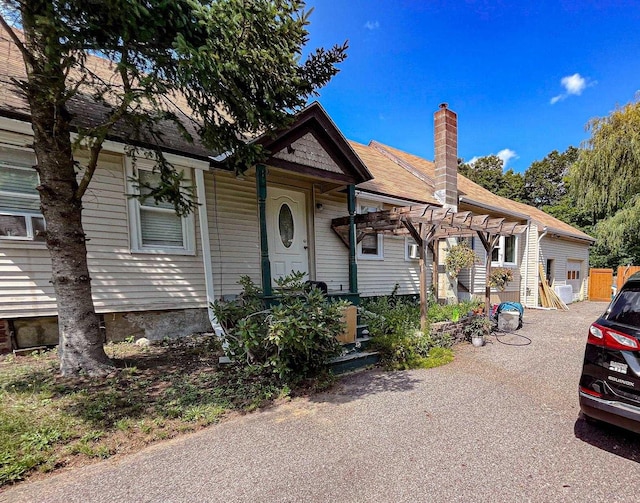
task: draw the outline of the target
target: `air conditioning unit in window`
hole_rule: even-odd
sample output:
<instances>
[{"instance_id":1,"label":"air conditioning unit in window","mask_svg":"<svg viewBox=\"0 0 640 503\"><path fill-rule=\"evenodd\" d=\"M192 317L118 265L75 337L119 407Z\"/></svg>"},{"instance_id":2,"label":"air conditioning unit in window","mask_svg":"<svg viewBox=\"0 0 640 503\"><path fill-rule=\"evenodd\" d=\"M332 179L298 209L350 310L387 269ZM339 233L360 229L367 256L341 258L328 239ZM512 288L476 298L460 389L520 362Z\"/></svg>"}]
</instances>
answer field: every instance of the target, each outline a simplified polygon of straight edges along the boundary
<instances>
[{"instance_id":1,"label":"air conditioning unit in window","mask_svg":"<svg viewBox=\"0 0 640 503\"><path fill-rule=\"evenodd\" d=\"M419 259L420 257L420 252L419 245L417 244L410 244L408 247L408 252L409 258L414 259Z\"/></svg>"}]
</instances>

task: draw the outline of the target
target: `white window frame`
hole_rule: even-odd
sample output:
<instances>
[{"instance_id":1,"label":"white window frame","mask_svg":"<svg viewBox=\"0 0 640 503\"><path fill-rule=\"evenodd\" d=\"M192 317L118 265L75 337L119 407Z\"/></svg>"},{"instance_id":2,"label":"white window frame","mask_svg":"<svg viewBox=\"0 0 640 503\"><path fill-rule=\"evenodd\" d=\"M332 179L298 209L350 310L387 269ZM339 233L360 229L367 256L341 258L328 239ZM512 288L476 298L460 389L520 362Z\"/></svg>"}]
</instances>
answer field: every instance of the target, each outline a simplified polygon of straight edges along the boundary
<instances>
[{"instance_id":1,"label":"white window frame","mask_svg":"<svg viewBox=\"0 0 640 503\"><path fill-rule=\"evenodd\" d=\"M40 212L35 213L20 211L4 210L0 210L0 215L15 216L25 218L25 222L26 236L0 236L0 240L43 243L45 240L37 240L33 228L33 219L38 218L44 221L44 217ZM22 164L18 162L12 162L11 159L0 159L0 170L4 167L30 172L34 171L33 167ZM19 193L19 197L31 198L39 202L40 197L38 193L33 194L27 194L0 190L0 195L15 196ZM35 155L31 149L22 148L10 145L3 144L2 147L8 150L12 150L26 152L33 154L35 164ZM39 183L39 176L36 171L36 175Z\"/></svg>"},{"instance_id":2,"label":"white window frame","mask_svg":"<svg viewBox=\"0 0 640 503\"><path fill-rule=\"evenodd\" d=\"M419 246L417 242L411 237L405 237L404 239L405 261L412 262L417 262L421 259L419 258L411 258L409 254L409 247L410 245L414 245Z\"/></svg>"},{"instance_id":3,"label":"white window frame","mask_svg":"<svg viewBox=\"0 0 640 503\"><path fill-rule=\"evenodd\" d=\"M491 265L499 267L517 267L517 261L519 245L519 236L513 235L514 243L514 257L515 261L511 262L509 261L505 261L505 255L506 249L505 244L506 236L501 236L499 240L498 244L494 249L498 249L498 260L496 261L492 260ZM493 249L491 253L493 257Z\"/></svg>"},{"instance_id":4,"label":"white window frame","mask_svg":"<svg viewBox=\"0 0 640 503\"><path fill-rule=\"evenodd\" d=\"M372 254L362 254L362 244L360 241L357 245L357 258L363 260L369 260L376 261L384 260L384 252L383 245L384 241L382 233L377 233L377 247L378 253L374 255ZM361 214L374 211L378 211L382 209L382 203L362 200L358 200L357 205L358 213Z\"/></svg>"},{"instance_id":5,"label":"white window frame","mask_svg":"<svg viewBox=\"0 0 640 503\"><path fill-rule=\"evenodd\" d=\"M148 245L143 244L140 213L141 205L139 199L135 197L129 197L128 204L128 215L131 253L167 254L180 255L195 255L195 221L193 212L181 218L183 246L170 246ZM128 194L135 195L139 194L139 189L131 179L134 175L134 163L130 156L125 156L125 171L127 182ZM152 160L136 158L135 163L135 171L143 170L152 171L155 164ZM176 165L176 169L184 169L187 180L191 183L191 169ZM175 210L166 208L151 208L146 205L145 209L161 212L175 212Z\"/></svg>"}]
</instances>

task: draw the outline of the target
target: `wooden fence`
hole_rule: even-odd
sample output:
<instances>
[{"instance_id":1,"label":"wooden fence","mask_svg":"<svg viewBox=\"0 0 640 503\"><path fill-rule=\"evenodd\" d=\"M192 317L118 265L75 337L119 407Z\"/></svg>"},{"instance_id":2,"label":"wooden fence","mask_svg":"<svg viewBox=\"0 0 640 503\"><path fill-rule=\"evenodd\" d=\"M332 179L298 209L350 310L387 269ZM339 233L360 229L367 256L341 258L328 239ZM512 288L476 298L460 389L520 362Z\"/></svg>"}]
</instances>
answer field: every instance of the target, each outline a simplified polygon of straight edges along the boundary
<instances>
[{"instance_id":1,"label":"wooden fence","mask_svg":"<svg viewBox=\"0 0 640 503\"><path fill-rule=\"evenodd\" d=\"M640 271L640 266L634 266L628 265L630 266L619 266L617 272L617 285L618 291L624 283L629 277L635 273Z\"/></svg>"},{"instance_id":2,"label":"wooden fence","mask_svg":"<svg viewBox=\"0 0 640 503\"><path fill-rule=\"evenodd\" d=\"M594 301L610 301L612 296L613 274L613 269L592 268L589 272L589 300Z\"/></svg>"}]
</instances>

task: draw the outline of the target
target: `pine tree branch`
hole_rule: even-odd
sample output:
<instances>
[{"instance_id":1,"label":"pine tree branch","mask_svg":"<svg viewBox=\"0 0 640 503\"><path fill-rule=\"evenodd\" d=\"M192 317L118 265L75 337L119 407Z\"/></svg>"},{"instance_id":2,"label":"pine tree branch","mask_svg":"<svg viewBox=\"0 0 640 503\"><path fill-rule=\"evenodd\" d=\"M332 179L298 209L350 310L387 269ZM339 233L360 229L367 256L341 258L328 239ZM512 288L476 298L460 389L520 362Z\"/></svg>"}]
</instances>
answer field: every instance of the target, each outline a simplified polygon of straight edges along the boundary
<instances>
[{"instance_id":1,"label":"pine tree branch","mask_svg":"<svg viewBox=\"0 0 640 503\"><path fill-rule=\"evenodd\" d=\"M0 25L3 27L22 54L25 62L28 62L32 67L35 61L32 54L28 50L19 38L11 26L8 24L3 15L0 15Z\"/></svg>"}]
</instances>

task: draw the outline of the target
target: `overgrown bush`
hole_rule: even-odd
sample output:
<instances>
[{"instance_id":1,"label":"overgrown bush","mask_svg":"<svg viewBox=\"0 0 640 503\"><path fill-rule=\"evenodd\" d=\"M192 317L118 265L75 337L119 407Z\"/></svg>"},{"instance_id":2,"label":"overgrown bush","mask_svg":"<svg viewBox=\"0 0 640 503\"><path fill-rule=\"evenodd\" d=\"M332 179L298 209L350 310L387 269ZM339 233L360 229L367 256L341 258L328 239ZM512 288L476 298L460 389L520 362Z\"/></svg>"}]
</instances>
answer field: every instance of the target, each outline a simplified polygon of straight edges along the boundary
<instances>
[{"instance_id":1,"label":"overgrown bush","mask_svg":"<svg viewBox=\"0 0 640 503\"><path fill-rule=\"evenodd\" d=\"M240 282L244 290L237 300L229 302L216 302L213 307L215 314L225 330L225 352L233 360L256 366L275 373L282 379L297 380L315 375L323 368L328 359L340 353L341 347L336 337L346 328L342 318L344 308L349 304L345 301L330 302L319 289L308 289L303 281L304 273L293 273L277 281L276 293L279 303L270 307L265 306L261 297L261 292L249 277L243 276Z\"/></svg>"},{"instance_id":2,"label":"overgrown bush","mask_svg":"<svg viewBox=\"0 0 640 503\"><path fill-rule=\"evenodd\" d=\"M440 364L447 363L452 356L449 349L454 342L449 334L439 335L423 334L419 331L420 325L420 307L418 299L398 296L395 289L390 296L367 299L362 300L361 318L367 325L372 338L372 348L380 352L382 365L390 369L426 368L435 366L435 353ZM442 321L457 321L478 306L478 300L451 305L441 305L431 299L428 306L428 319L430 323Z\"/></svg>"}]
</instances>

